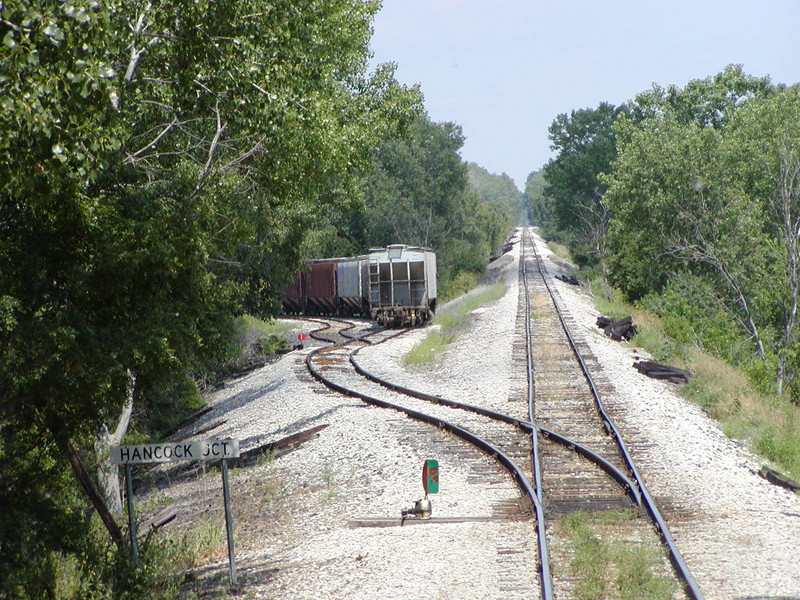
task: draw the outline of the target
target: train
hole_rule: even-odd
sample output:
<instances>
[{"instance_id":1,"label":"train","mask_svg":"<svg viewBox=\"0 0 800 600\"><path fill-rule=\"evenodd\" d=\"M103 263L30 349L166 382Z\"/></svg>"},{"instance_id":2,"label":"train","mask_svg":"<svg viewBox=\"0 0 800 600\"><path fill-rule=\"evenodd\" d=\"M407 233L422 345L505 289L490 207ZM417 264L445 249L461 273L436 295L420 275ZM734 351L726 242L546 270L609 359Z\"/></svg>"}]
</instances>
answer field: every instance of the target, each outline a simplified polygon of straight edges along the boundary
<instances>
[{"instance_id":1,"label":"train","mask_svg":"<svg viewBox=\"0 0 800 600\"><path fill-rule=\"evenodd\" d=\"M437 289L436 254L429 248L399 244L370 249L368 254L356 257L311 259L307 268L296 272L292 281L279 296L285 313L298 315L361 316L374 320L385 327L421 326L431 320L436 309Z\"/></svg>"}]
</instances>

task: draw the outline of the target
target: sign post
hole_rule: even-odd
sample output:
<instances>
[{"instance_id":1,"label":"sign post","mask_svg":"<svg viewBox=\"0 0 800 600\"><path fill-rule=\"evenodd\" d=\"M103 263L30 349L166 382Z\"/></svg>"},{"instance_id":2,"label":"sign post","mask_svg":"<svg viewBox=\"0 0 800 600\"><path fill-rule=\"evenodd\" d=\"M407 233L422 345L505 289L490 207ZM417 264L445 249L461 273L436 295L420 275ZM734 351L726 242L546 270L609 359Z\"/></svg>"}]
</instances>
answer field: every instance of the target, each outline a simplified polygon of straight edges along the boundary
<instances>
[{"instance_id":1,"label":"sign post","mask_svg":"<svg viewBox=\"0 0 800 600\"><path fill-rule=\"evenodd\" d=\"M231 586L236 588L237 582L233 541L233 522L230 507L230 494L228 482L228 459L240 457L239 440L231 439L202 441L120 446L111 446L111 464L123 464L125 468L127 505L132 561L135 567L139 567L138 549L132 483L131 464L158 463L185 460L209 461L220 459L222 466L223 496L229 556Z\"/></svg>"},{"instance_id":2,"label":"sign post","mask_svg":"<svg viewBox=\"0 0 800 600\"><path fill-rule=\"evenodd\" d=\"M223 496L229 559L230 571L230 581L232 589L237 587L237 579L234 550L233 529L233 523L230 505L230 493L228 481L228 468L227 459L222 458L222 465Z\"/></svg>"},{"instance_id":3,"label":"sign post","mask_svg":"<svg viewBox=\"0 0 800 600\"><path fill-rule=\"evenodd\" d=\"M131 552L132 561L135 567L139 567L137 537L132 486L131 464L127 463L124 466L125 476L126 494Z\"/></svg>"}]
</instances>

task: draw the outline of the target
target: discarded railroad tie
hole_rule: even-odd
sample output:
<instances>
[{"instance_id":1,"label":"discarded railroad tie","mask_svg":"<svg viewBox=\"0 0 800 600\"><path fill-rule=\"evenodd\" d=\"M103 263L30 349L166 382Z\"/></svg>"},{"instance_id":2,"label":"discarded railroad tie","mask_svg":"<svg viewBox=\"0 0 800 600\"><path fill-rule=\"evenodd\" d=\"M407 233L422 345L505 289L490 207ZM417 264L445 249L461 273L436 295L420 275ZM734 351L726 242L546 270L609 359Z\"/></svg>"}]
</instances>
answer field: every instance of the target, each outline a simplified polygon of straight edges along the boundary
<instances>
[{"instance_id":1,"label":"discarded railroad tie","mask_svg":"<svg viewBox=\"0 0 800 600\"><path fill-rule=\"evenodd\" d=\"M630 340L637 332L636 326L632 323L632 317L628 316L615 321L602 315L597 318L596 325L603 330L606 336L616 341L626 340Z\"/></svg>"},{"instance_id":2,"label":"discarded railroad tie","mask_svg":"<svg viewBox=\"0 0 800 600\"><path fill-rule=\"evenodd\" d=\"M800 483L797 482L766 466L762 466L758 473L758 475L775 485L788 489L795 492L800 492Z\"/></svg>"},{"instance_id":3,"label":"discarded railroad tie","mask_svg":"<svg viewBox=\"0 0 800 600\"><path fill-rule=\"evenodd\" d=\"M689 371L666 365L661 364L650 361L640 361L634 363L633 367L643 374L654 379L665 380L675 383L686 383L691 376L691 372Z\"/></svg>"},{"instance_id":4,"label":"discarded railroad tie","mask_svg":"<svg viewBox=\"0 0 800 600\"><path fill-rule=\"evenodd\" d=\"M578 286L582 285L581 281L577 278L571 275L560 274L555 276L556 278L567 283L571 285Z\"/></svg>"}]
</instances>

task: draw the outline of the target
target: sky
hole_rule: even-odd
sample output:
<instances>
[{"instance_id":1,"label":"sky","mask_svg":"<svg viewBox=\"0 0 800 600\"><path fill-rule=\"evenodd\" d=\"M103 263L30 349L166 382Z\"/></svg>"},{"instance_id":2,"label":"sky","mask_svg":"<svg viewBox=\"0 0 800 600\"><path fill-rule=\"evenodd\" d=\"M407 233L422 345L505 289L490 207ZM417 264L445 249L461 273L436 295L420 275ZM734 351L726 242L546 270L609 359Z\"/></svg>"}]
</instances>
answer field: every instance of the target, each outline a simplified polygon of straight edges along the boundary
<instances>
[{"instance_id":1,"label":"sky","mask_svg":"<svg viewBox=\"0 0 800 600\"><path fill-rule=\"evenodd\" d=\"M656 84L684 86L688 81L713 76L729 64L742 64L745 73L759 77L769 75L773 83L800 83L800 0L636 0L385 0L374 22L373 63L396 62L396 77L402 84L419 84L425 97L425 107L433 122L451 121L460 124L466 139L461 155L464 160L475 162L493 173L508 173L523 192L527 177L552 158L547 129L557 115L607 102L617 106Z\"/></svg>"}]
</instances>

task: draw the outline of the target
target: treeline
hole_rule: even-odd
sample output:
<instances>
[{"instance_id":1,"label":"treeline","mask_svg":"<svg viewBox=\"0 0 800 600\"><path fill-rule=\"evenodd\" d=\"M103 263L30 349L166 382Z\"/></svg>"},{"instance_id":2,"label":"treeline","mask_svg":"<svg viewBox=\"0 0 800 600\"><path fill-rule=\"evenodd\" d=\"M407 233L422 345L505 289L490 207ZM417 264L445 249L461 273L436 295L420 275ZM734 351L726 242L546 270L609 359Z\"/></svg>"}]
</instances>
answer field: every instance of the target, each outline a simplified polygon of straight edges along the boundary
<instances>
[{"instance_id":1,"label":"treeline","mask_svg":"<svg viewBox=\"0 0 800 600\"><path fill-rule=\"evenodd\" d=\"M126 570L124 535L109 502L119 493L99 488L119 481L107 472L107 454L96 442L125 430L130 419L142 439L195 400L197 378L227 356L236 319L244 313L269 318L277 309L276 297L296 268L310 256L361 253L371 245L398 242L430 245L440 252L447 276L479 268L512 224L504 210L469 190L466 167L457 155L464 138L456 125L431 123L425 114L420 90L397 83L390 64L368 70L370 27L380 2L356 0L217 1L173 0L160 3L75 0L58 3L24 0L0 5L0 362L0 596L12 598L150 596L135 574ZM108 537L93 535L98 514Z\"/></svg>"},{"instance_id":2,"label":"treeline","mask_svg":"<svg viewBox=\"0 0 800 600\"><path fill-rule=\"evenodd\" d=\"M594 109L577 110L557 116L549 130L555 157L529 178L527 193L532 203L532 215L550 237L568 243L580 264L601 271L626 297L660 314L674 337L693 343L744 367L763 388L800 402L800 341L797 329L800 288L800 87L773 84L768 78L746 75L740 66L729 66L716 75L679 86L653 87L620 106L603 103Z\"/></svg>"},{"instance_id":3,"label":"treeline","mask_svg":"<svg viewBox=\"0 0 800 600\"><path fill-rule=\"evenodd\" d=\"M400 243L430 247L436 250L441 293L446 297L458 292L463 275L475 277L483 272L488 258L497 251L518 221L524 198L509 176L492 174L473 163L465 163L458 154L465 141L460 126L453 123L433 123L423 114L411 124L402 138L388 138L379 143L373 155L371 164L360 179L363 196L343 209L342 205L334 205L323 215L311 236L309 254L318 257L346 256L363 254L371 247Z\"/></svg>"}]
</instances>

